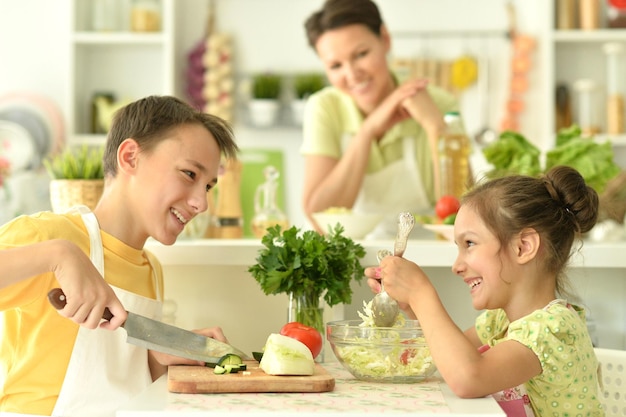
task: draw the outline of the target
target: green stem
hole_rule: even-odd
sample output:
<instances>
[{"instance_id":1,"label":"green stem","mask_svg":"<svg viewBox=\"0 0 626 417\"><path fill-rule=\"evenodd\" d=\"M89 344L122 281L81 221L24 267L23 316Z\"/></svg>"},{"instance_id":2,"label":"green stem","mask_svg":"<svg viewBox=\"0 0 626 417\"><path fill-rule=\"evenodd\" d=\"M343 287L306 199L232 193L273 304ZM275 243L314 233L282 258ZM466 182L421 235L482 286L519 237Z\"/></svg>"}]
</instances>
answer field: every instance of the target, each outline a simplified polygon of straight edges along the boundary
<instances>
[{"instance_id":1,"label":"green stem","mask_svg":"<svg viewBox=\"0 0 626 417\"><path fill-rule=\"evenodd\" d=\"M324 336L324 331L323 308L320 307L320 303L319 296L308 294L292 294L292 299L293 307L292 305L293 314L292 319L305 325L316 328Z\"/></svg>"}]
</instances>

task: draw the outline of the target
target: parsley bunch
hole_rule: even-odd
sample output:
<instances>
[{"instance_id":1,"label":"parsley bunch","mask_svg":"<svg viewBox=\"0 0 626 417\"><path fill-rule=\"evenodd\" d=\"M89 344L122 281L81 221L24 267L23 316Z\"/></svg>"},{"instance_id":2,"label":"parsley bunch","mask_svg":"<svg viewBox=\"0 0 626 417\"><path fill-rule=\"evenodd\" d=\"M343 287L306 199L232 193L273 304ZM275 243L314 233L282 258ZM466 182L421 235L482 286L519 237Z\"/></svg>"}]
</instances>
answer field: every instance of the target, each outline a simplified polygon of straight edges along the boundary
<instances>
[{"instance_id":1,"label":"parsley bunch","mask_svg":"<svg viewBox=\"0 0 626 417\"><path fill-rule=\"evenodd\" d=\"M330 307L342 303L347 304L351 302L352 291L350 285L352 279L361 282L364 270L359 261L366 255L364 248L349 238L342 235L343 227L338 223L326 236L311 230L302 232L294 226L281 233L281 226L270 227L261 242L266 247L259 251L259 255L256 259L257 263L248 269L259 284L266 295L282 293L306 294L312 297L322 297Z\"/></svg>"}]
</instances>

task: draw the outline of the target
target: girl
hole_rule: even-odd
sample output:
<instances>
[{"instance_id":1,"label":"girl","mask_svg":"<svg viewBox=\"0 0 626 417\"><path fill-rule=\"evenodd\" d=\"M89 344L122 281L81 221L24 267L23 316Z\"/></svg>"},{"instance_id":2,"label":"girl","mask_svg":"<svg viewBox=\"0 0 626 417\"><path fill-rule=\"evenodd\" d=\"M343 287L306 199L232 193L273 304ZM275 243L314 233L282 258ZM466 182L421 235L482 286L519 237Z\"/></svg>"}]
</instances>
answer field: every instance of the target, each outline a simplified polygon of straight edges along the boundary
<instances>
[{"instance_id":1,"label":"girl","mask_svg":"<svg viewBox=\"0 0 626 417\"><path fill-rule=\"evenodd\" d=\"M313 225L312 213L335 207L345 207L362 212L384 214L388 220L375 232L380 237L394 236L396 228L396 212L401 211L420 212L432 208L437 188L436 143L444 127L443 112L459 110L455 98L443 90L429 85L425 79L413 79L400 83L389 67L387 57L391 49L391 36L375 3L370 0L326 0L321 9L310 16L305 24L308 41L319 57L331 86L309 97L305 111L301 152L305 157L303 196L303 210Z\"/></svg>"},{"instance_id":2,"label":"girl","mask_svg":"<svg viewBox=\"0 0 626 417\"><path fill-rule=\"evenodd\" d=\"M207 208L206 192L216 184L221 155L235 158L237 149L230 126L219 118L197 111L177 98L151 96L132 103L117 112L107 139L104 156L105 190L93 213L85 208L62 214L44 212L17 218L0 228L0 307L4 321L0 354L2 388L0 392L0 415L7 413L70 416L113 416L116 409L144 389L164 372L169 364L198 363L126 344L126 331L116 329L126 320L126 310L154 318L160 318L163 292L163 276L158 260L142 248L149 236L166 245L173 244L188 222ZM59 313L49 304L46 295L51 289L60 286L66 295L68 304ZM220 327L197 332L226 341ZM114 316L109 322L99 323L106 306Z\"/></svg>"},{"instance_id":3,"label":"girl","mask_svg":"<svg viewBox=\"0 0 626 417\"><path fill-rule=\"evenodd\" d=\"M378 279L384 280L386 291L418 318L440 374L455 393L461 397L480 397L493 393L509 416L570 416L602 416L603 412L598 398L597 362L585 322L585 310L560 298L567 295L564 271L576 237L594 227L598 211L598 195L572 167L553 167L544 177L510 176L486 182L465 195L454 226L458 255L451 269L468 285L474 309L485 311L478 316L474 327L463 332L451 321L427 275L414 263L398 257L386 257L378 267L367 268L368 284L377 292L380 287Z\"/></svg>"}]
</instances>

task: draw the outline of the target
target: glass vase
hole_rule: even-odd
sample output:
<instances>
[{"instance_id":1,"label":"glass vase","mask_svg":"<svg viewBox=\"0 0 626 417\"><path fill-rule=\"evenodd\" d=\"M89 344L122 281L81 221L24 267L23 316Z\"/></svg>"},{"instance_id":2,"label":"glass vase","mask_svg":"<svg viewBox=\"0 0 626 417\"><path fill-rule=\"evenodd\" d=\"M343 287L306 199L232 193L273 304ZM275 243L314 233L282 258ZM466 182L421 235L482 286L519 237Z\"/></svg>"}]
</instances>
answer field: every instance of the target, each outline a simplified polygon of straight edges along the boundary
<instances>
[{"instance_id":1,"label":"glass vase","mask_svg":"<svg viewBox=\"0 0 626 417\"><path fill-rule=\"evenodd\" d=\"M303 293L290 293L289 298L288 322L297 322L317 329L321 335L323 343L321 352L315 359L316 362L324 362L325 331L324 320L324 309L320 305L321 303L320 296Z\"/></svg>"}]
</instances>

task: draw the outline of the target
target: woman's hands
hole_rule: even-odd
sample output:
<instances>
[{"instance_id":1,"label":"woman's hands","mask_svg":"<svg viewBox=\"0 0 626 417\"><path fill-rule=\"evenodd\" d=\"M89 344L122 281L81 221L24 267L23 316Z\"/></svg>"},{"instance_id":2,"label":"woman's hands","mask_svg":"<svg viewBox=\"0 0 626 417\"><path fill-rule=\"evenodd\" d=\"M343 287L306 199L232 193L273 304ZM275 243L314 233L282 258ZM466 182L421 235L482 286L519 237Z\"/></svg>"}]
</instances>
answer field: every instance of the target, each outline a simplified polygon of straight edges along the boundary
<instances>
[{"instance_id":1,"label":"woman's hands","mask_svg":"<svg viewBox=\"0 0 626 417\"><path fill-rule=\"evenodd\" d=\"M420 123L429 136L432 135L438 137L441 133L445 126L443 115L437 106L434 102L425 88L422 88L412 95L403 100L401 104L402 106L409 115L419 123Z\"/></svg>"},{"instance_id":2,"label":"woman's hands","mask_svg":"<svg viewBox=\"0 0 626 417\"><path fill-rule=\"evenodd\" d=\"M418 96L420 93L429 97L426 88L429 81L422 79L408 81L399 86L390 94L375 108L367 115L363 125L363 129L370 133L368 135L378 140L383 137L386 132L395 124L407 118L412 117L405 104L413 98ZM416 119L419 123L421 121Z\"/></svg>"}]
</instances>

